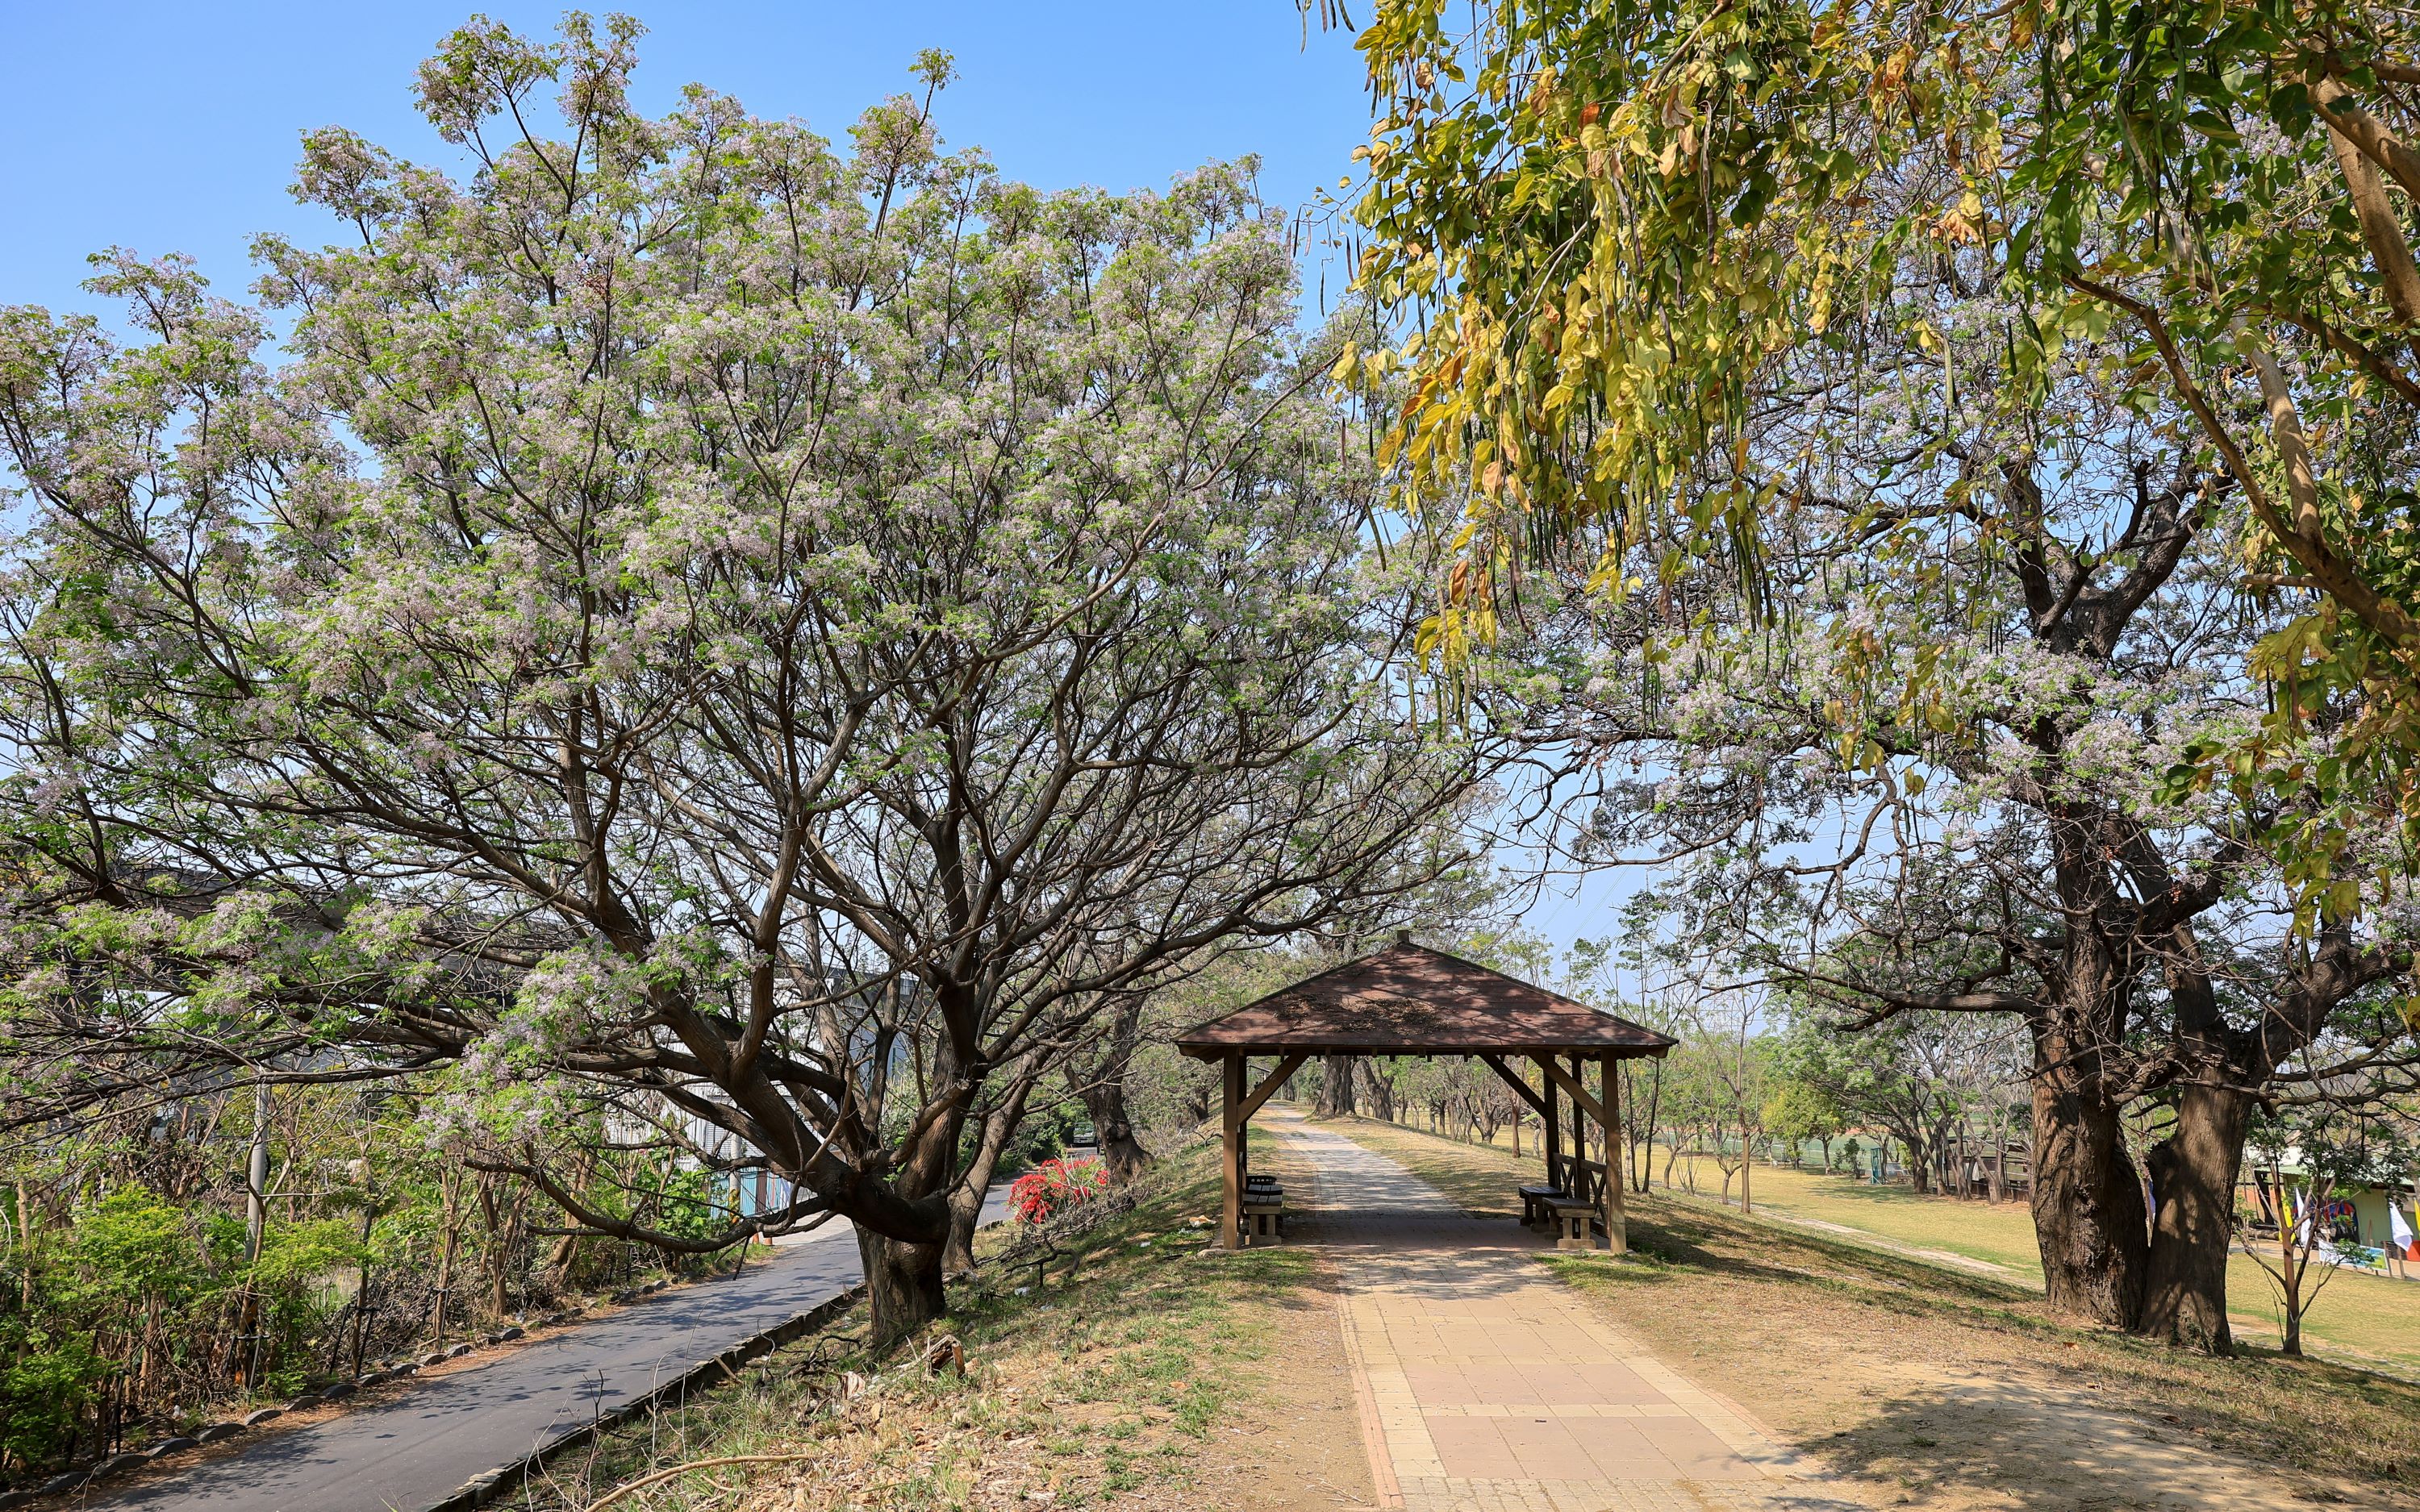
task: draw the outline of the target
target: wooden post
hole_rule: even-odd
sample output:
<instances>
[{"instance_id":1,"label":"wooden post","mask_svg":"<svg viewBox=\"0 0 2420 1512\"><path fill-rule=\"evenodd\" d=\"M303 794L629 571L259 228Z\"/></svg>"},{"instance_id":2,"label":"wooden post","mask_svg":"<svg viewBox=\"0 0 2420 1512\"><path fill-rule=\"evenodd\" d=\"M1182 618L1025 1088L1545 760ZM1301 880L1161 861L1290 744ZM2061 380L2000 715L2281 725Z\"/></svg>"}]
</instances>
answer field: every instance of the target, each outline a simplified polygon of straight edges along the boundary
<instances>
[{"instance_id":1,"label":"wooden post","mask_svg":"<svg viewBox=\"0 0 2420 1512\"><path fill-rule=\"evenodd\" d=\"M1602 1211L1610 1251L1617 1256L1626 1253L1625 1189L1627 1158L1616 1159L1621 1137L1620 1084L1613 1056L1600 1057L1601 1093L1599 1099L1606 1117L1605 1134L1606 1173L1604 1187Z\"/></svg>"},{"instance_id":2,"label":"wooden post","mask_svg":"<svg viewBox=\"0 0 2420 1512\"><path fill-rule=\"evenodd\" d=\"M1586 1167L1589 1144L1586 1132L1587 1114L1575 1096L1572 1110L1573 1176L1570 1191L1574 1200L1588 1201L1593 1198ZM1571 1072L1574 1083L1585 1091L1584 1062L1581 1056L1575 1054L1571 1057Z\"/></svg>"},{"instance_id":3,"label":"wooden post","mask_svg":"<svg viewBox=\"0 0 2420 1512\"><path fill-rule=\"evenodd\" d=\"M1561 1164L1561 1137L1559 1087L1552 1077L1543 1075L1544 1105L1543 1122L1547 1186L1562 1186L1563 1180L1559 1169Z\"/></svg>"},{"instance_id":4,"label":"wooden post","mask_svg":"<svg viewBox=\"0 0 2420 1512\"><path fill-rule=\"evenodd\" d=\"M1222 1224L1219 1248L1233 1249L1241 1247L1244 1122L1240 1112L1244 1092L1245 1057L1232 1053L1222 1058Z\"/></svg>"}]
</instances>

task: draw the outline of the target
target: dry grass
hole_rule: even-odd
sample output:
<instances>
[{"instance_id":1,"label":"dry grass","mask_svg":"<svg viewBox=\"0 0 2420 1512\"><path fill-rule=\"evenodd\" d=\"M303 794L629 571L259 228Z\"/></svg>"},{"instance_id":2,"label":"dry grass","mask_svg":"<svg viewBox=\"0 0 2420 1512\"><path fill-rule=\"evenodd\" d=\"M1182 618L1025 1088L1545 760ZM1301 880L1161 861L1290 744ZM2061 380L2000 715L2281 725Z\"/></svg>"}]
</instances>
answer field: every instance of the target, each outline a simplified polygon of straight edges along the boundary
<instances>
[{"instance_id":1,"label":"dry grass","mask_svg":"<svg viewBox=\"0 0 2420 1512\"><path fill-rule=\"evenodd\" d=\"M1933 1504L2060 1505L2062 1464L2111 1476L2105 1431L2086 1449L2055 1438L2061 1420L2116 1423L2136 1451L2172 1443L2180 1455L2213 1449L2280 1468L2303 1493L2327 1499L2365 1486L2369 1499L2406 1503L2420 1487L2420 1386L2390 1375L2249 1348L2234 1359L2211 1359L2053 1318L2024 1279L2000 1279L1699 1203L1632 1196L1633 1259L1558 1255L1546 1262L1678 1365L1701 1369L1766 1420L1848 1473L1894 1484ZM1357 1119L1326 1125L1396 1159L1473 1213L1511 1216L1516 1181L1534 1178L1534 1166L1509 1154Z\"/></svg>"},{"instance_id":2,"label":"dry grass","mask_svg":"<svg viewBox=\"0 0 2420 1512\"><path fill-rule=\"evenodd\" d=\"M1347 1380L1311 1408L1277 1403L1259 1365L1280 1348L1337 1326L1311 1254L1281 1248L1204 1256L1206 1229L1187 1227L1216 1210L1215 1166L1206 1149L1174 1156L1149 1178L1140 1205L1067 1246L1033 1291L1034 1269L988 1267L980 1287L954 1288L948 1330L962 1343L965 1374L923 1370L906 1348L886 1360L869 1360L845 1338L865 1324L861 1312L840 1321L833 1334L779 1351L745 1370L736 1381L558 1463L520 1500L533 1509L580 1509L613 1487L675 1464L729 1456L806 1454L801 1463L700 1468L614 1502L614 1512L799 1508L901 1509L1191 1505L1201 1487L1220 1487L1228 1505L1342 1505L1368 1497ZM1316 1473L1266 1474L1272 1454L1324 1471L1334 1460L1342 1481L1307 1502L1259 1497L1249 1480L1316 1485ZM844 1396L848 1372L868 1382L856 1396ZM1340 1458L1332 1442L1339 1425L1352 1436Z\"/></svg>"},{"instance_id":3,"label":"dry grass","mask_svg":"<svg viewBox=\"0 0 2420 1512\"><path fill-rule=\"evenodd\" d=\"M1755 1172L1755 1205L1788 1216L1853 1227L1899 1243L1943 1250L1998 1265L2026 1285L2039 1288L2042 1277L2030 1212L2023 1203L1997 1204L1919 1195L1901 1185L1875 1186L1810 1170L1761 1167ZM2304 1319L2307 1349L2348 1364L2387 1364L2406 1372L2420 1368L2420 1283L2339 1271L2329 1277ZM2231 1316L2242 1337L2273 1345L2282 1333L2273 1288L2254 1258L2240 1253L2231 1258L2228 1280ZM1721 1191L1720 1170L1708 1160L1698 1173L1699 1190L1712 1195Z\"/></svg>"}]
</instances>

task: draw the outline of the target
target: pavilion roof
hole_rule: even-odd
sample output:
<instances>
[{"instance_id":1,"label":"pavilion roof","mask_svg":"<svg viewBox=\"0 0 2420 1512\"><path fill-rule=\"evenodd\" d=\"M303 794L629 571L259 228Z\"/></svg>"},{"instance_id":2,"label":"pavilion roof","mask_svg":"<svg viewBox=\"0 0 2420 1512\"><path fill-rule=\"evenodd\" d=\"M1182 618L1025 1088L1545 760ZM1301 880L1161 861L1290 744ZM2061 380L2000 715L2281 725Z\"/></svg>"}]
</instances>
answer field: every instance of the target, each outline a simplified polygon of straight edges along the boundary
<instances>
[{"instance_id":1,"label":"pavilion roof","mask_svg":"<svg viewBox=\"0 0 2420 1512\"><path fill-rule=\"evenodd\" d=\"M1661 1056L1678 1041L1668 1036L1448 953L1399 939L1397 943L1305 980L1175 1037L1183 1053L1205 1060L1234 1054L1336 1053L1390 1055L1579 1053L1621 1057Z\"/></svg>"}]
</instances>

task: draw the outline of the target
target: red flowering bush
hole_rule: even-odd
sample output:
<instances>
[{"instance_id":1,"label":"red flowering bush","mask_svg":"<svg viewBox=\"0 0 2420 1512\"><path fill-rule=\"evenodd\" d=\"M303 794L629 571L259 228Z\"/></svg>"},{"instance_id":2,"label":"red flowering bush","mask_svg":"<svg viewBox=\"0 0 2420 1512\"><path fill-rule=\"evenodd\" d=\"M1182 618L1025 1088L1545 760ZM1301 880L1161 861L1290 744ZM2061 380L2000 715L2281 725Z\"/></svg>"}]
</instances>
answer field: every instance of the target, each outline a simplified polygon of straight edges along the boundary
<instances>
[{"instance_id":1,"label":"red flowering bush","mask_svg":"<svg viewBox=\"0 0 2420 1512\"><path fill-rule=\"evenodd\" d=\"M1075 1205L1105 1193L1109 1183L1105 1167L1098 1161L1066 1161L1052 1158L1012 1181L1008 1200L1009 1211L1020 1221L1028 1224L1040 1223Z\"/></svg>"}]
</instances>

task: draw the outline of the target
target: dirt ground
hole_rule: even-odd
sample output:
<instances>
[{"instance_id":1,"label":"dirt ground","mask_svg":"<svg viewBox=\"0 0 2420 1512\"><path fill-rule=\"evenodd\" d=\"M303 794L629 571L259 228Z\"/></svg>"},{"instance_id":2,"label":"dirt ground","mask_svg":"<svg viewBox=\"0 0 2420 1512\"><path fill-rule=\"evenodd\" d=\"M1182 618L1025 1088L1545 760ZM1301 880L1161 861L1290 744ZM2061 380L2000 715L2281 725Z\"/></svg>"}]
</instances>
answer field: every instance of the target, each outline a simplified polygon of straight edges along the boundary
<instances>
[{"instance_id":1,"label":"dirt ground","mask_svg":"<svg viewBox=\"0 0 2420 1512\"><path fill-rule=\"evenodd\" d=\"M1851 1479L1880 1504L1952 1511L2152 1508L2169 1512L2253 1512L2334 1503L2370 1506L2420 1505L2420 1388L2391 1377L2262 1354L2215 1361L2050 1319L2033 1296L1981 1276L1686 1205L1632 1198L1635 1259L1559 1256L1546 1261L1686 1377L1736 1401L1776 1434ZM1356 1119L1334 1127L1404 1162L1476 1211L1511 1211L1510 1155Z\"/></svg>"},{"instance_id":2,"label":"dirt ground","mask_svg":"<svg viewBox=\"0 0 2420 1512\"><path fill-rule=\"evenodd\" d=\"M1583 1288L1682 1373L1735 1399L1772 1429L1891 1502L1948 1512L1980 1509L2149 1508L2221 1512L2304 1507L2316 1501L2363 1500L2361 1488L2337 1478L2284 1471L2211 1447L2205 1427L2176 1412L2145 1414L2124 1391L2082 1369L2062 1371L2041 1359L2040 1340L1750 1282L1690 1280L1645 1288L1583 1282Z\"/></svg>"}]
</instances>

